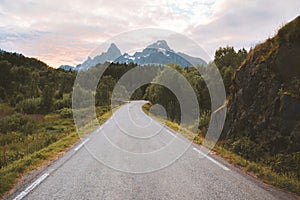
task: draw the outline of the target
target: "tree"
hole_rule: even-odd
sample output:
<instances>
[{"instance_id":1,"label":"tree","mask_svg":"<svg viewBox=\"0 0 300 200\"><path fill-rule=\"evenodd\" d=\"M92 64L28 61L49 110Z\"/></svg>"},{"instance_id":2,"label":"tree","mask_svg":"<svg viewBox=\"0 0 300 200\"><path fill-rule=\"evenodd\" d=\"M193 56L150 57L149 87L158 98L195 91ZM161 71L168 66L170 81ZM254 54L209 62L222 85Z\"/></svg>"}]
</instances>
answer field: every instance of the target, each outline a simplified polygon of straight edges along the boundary
<instances>
[{"instance_id":1,"label":"tree","mask_svg":"<svg viewBox=\"0 0 300 200\"><path fill-rule=\"evenodd\" d=\"M48 85L46 85L43 91L41 101L41 109L42 113L46 114L47 113L51 112L53 110L54 100L53 102L54 95L54 91L53 87L52 87Z\"/></svg>"},{"instance_id":2,"label":"tree","mask_svg":"<svg viewBox=\"0 0 300 200\"><path fill-rule=\"evenodd\" d=\"M12 66L9 62L5 61L0 61L0 87L1 87L7 90L9 88L11 80L12 80L12 76L11 71ZM7 92L9 92L8 90Z\"/></svg>"},{"instance_id":3,"label":"tree","mask_svg":"<svg viewBox=\"0 0 300 200\"><path fill-rule=\"evenodd\" d=\"M39 96L39 88L38 86L40 77L38 73L37 72L33 72L31 75L30 88L30 92L31 92L30 96L31 98L35 98Z\"/></svg>"},{"instance_id":4,"label":"tree","mask_svg":"<svg viewBox=\"0 0 300 200\"><path fill-rule=\"evenodd\" d=\"M111 95L113 90L116 83L116 82L112 76L103 76L100 80L96 90L95 101L95 103L97 106L110 105L111 101Z\"/></svg>"},{"instance_id":5,"label":"tree","mask_svg":"<svg viewBox=\"0 0 300 200\"><path fill-rule=\"evenodd\" d=\"M225 67L229 67L230 66L236 69L239 65L243 62L247 55L247 51L244 48L239 50L238 52L235 51L233 47L228 46L226 47L220 47L215 53L214 61L217 67L221 70Z\"/></svg>"},{"instance_id":6,"label":"tree","mask_svg":"<svg viewBox=\"0 0 300 200\"><path fill-rule=\"evenodd\" d=\"M236 66L236 53L233 47L232 47L226 46L228 47L220 47L215 53L214 61L216 65L219 69L222 69L223 67Z\"/></svg>"},{"instance_id":7,"label":"tree","mask_svg":"<svg viewBox=\"0 0 300 200\"><path fill-rule=\"evenodd\" d=\"M168 66L172 67L170 68L164 68L160 71L159 71L157 75L154 79L153 82L159 84L151 84L147 87L145 95L145 98L149 100L154 104L159 104L163 106L166 110L168 118L173 121L180 122L181 118L181 112L179 103L177 98L173 92L168 88L165 86L168 85L178 86L178 92L183 92L185 88L181 88L185 86L178 84L182 81L178 75L180 72L177 71L183 71L177 67L177 65L172 64Z\"/></svg>"},{"instance_id":8,"label":"tree","mask_svg":"<svg viewBox=\"0 0 300 200\"><path fill-rule=\"evenodd\" d=\"M235 51L233 47L226 46L228 47L220 47L215 53L215 57L214 61L216 65L220 71L221 74L223 79L226 91L229 92L229 87L230 89L231 82L236 70L242 63L245 59L247 55L247 51L244 48L239 50L238 52Z\"/></svg>"},{"instance_id":9,"label":"tree","mask_svg":"<svg viewBox=\"0 0 300 200\"><path fill-rule=\"evenodd\" d=\"M242 64L242 63L246 58L248 53L247 52L244 48L242 49L241 49L237 52L237 56L236 61L238 66Z\"/></svg>"}]
</instances>

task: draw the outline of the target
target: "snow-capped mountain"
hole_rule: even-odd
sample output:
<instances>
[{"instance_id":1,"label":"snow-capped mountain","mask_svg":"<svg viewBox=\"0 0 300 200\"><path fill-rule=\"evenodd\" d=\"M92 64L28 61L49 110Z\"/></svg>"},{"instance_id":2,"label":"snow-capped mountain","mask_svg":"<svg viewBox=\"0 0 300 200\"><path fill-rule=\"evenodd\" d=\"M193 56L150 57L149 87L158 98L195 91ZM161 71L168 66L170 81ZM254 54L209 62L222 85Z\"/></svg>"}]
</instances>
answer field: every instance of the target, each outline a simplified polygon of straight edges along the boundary
<instances>
[{"instance_id":1,"label":"snow-capped mountain","mask_svg":"<svg viewBox=\"0 0 300 200\"><path fill-rule=\"evenodd\" d=\"M161 65L170 63L174 63L178 64L183 67L185 67L190 66L194 64L197 65L197 64L208 65L205 61L200 58L192 57L186 54L180 52L176 53L175 51L170 48L165 40L158 40L158 41L148 46L141 52L137 52L132 56L126 53L122 55L122 56L115 60L115 62L124 63L135 63L140 65L155 64Z\"/></svg>"},{"instance_id":2,"label":"snow-capped mountain","mask_svg":"<svg viewBox=\"0 0 300 200\"><path fill-rule=\"evenodd\" d=\"M173 52L172 48L171 50L170 48L165 40L158 40L158 41L152 44L147 47L149 49L161 49L161 50L163 49L168 51L172 51Z\"/></svg>"},{"instance_id":3,"label":"snow-capped mountain","mask_svg":"<svg viewBox=\"0 0 300 200\"><path fill-rule=\"evenodd\" d=\"M176 52L170 48L165 40L158 40L158 41L148 46L141 52L136 52L132 55L125 53L122 55L118 47L113 43L110 46L106 52L104 52L97 56L93 58L88 57L83 63L76 66L75 70L82 70L87 69L96 65L100 63L110 62L127 63L134 63L140 65L154 64L155 65L162 65L170 63L174 63L178 64L183 67L200 64L203 65L208 65L203 59L195 57L190 56L186 54L180 52Z\"/></svg>"},{"instance_id":4,"label":"snow-capped mountain","mask_svg":"<svg viewBox=\"0 0 300 200\"><path fill-rule=\"evenodd\" d=\"M93 58L88 57L86 61L85 61L81 64L77 65L76 68L78 70L87 69L96 65L100 63L110 62L114 62L115 60L121 56L121 52L117 46L113 43L112 43L106 52L101 53L101 55L98 55Z\"/></svg>"}]
</instances>

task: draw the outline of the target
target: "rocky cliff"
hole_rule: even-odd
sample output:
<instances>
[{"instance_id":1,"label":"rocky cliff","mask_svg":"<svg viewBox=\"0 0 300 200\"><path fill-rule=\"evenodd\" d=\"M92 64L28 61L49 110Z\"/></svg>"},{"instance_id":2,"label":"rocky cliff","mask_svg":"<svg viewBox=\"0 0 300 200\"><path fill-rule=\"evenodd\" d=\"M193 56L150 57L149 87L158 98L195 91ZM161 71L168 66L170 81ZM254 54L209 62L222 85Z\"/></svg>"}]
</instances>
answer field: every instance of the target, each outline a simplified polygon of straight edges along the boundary
<instances>
[{"instance_id":1,"label":"rocky cliff","mask_svg":"<svg viewBox=\"0 0 300 200\"><path fill-rule=\"evenodd\" d=\"M246 138L262 147L264 150L273 154L278 153L295 152L300 150L300 52L300 16L293 21L281 28L276 36L257 46L249 52L248 57L239 68L236 73L232 83L228 106L228 113L226 122L223 133L224 138L235 140L242 137Z\"/></svg>"}]
</instances>

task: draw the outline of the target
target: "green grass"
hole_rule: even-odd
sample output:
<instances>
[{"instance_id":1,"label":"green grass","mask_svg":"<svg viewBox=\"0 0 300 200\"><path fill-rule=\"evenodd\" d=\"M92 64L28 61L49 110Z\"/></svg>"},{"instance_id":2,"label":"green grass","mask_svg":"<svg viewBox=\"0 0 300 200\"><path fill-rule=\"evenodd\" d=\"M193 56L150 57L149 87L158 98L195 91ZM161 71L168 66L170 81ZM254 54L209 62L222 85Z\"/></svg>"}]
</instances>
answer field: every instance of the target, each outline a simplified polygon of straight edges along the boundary
<instances>
[{"instance_id":1,"label":"green grass","mask_svg":"<svg viewBox=\"0 0 300 200\"><path fill-rule=\"evenodd\" d=\"M251 161L249 161L238 155L232 152L227 149L223 148L221 144L216 144L212 150L222 157L226 159L230 163L234 165L253 176L258 178L266 183L277 187L300 195L300 181L295 175L291 174L280 174L273 171L270 166L265 165ZM200 145L205 145L204 138L198 134L192 139L194 143ZM174 122L166 121L165 123L167 126L177 132L180 128L180 125ZM184 129L184 131L181 131L182 135L191 141L191 137L187 137L195 134L189 133L189 129ZM149 114L149 110L152 104L145 104L143 107L143 111L147 114ZM154 116L156 120L157 119L161 121L161 120Z\"/></svg>"},{"instance_id":2,"label":"green grass","mask_svg":"<svg viewBox=\"0 0 300 200\"><path fill-rule=\"evenodd\" d=\"M57 113L52 113L45 116L39 116L40 119L36 121L36 126L33 133L26 135L21 132L9 132L5 134L0 134L0 142L4 144L1 148L1 159L5 150L6 158L14 158L5 162L1 167L0 172L0 197L10 191L22 176L31 170L35 169L40 166L63 155L64 152L74 144L80 140L79 134L75 130L74 122L72 118L64 118ZM83 128L85 133L93 132L98 125L103 123L111 116L111 112L110 108L99 107L96 110L98 118L98 122L95 120L86 124ZM36 117L35 115L30 117ZM19 156L13 156L15 155L21 155Z\"/></svg>"},{"instance_id":3,"label":"green grass","mask_svg":"<svg viewBox=\"0 0 300 200\"><path fill-rule=\"evenodd\" d=\"M219 155L227 160L231 163L241 168L245 171L249 172L256 177L257 177L266 183L295 193L299 195L300 193L300 182L295 175L291 174L280 174L273 171L270 166L265 165L251 161L249 161L238 155L226 149L219 145L216 145L213 150L217 152Z\"/></svg>"},{"instance_id":4,"label":"green grass","mask_svg":"<svg viewBox=\"0 0 300 200\"><path fill-rule=\"evenodd\" d=\"M186 138L192 141L195 137L196 138L200 141L202 141L201 138L199 138L197 134L193 133L190 131L189 131L188 127L182 127L177 123L173 122L169 120L164 120L150 113L149 110L152 105L151 103L147 103L142 106L142 109L145 113L163 124L164 124L173 130L179 133L185 137Z\"/></svg>"},{"instance_id":5,"label":"green grass","mask_svg":"<svg viewBox=\"0 0 300 200\"><path fill-rule=\"evenodd\" d=\"M0 192L1 196L13 188L19 178L24 174L42 165L48 161L55 159L60 153L64 152L71 146L79 140L78 133L74 132L52 144L47 147L40 150L32 154L26 156L6 166L0 170Z\"/></svg>"}]
</instances>

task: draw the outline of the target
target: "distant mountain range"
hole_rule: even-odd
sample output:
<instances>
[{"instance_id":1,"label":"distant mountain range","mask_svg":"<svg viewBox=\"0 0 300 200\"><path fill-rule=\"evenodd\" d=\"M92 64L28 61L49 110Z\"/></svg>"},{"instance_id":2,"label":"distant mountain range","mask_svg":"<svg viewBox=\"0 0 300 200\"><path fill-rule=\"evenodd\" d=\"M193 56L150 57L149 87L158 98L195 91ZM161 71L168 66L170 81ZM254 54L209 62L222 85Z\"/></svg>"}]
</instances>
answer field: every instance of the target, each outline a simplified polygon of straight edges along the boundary
<instances>
[{"instance_id":1,"label":"distant mountain range","mask_svg":"<svg viewBox=\"0 0 300 200\"><path fill-rule=\"evenodd\" d=\"M71 70L75 70L76 68L72 66L68 65L62 65L58 68L63 69L67 71Z\"/></svg>"},{"instance_id":2,"label":"distant mountain range","mask_svg":"<svg viewBox=\"0 0 300 200\"><path fill-rule=\"evenodd\" d=\"M182 68L193 65L198 65L198 64L207 66L207 63L203 59L195 57L190 56L186 54L180 52L176 52L170 48L165 40L158 40L158 41L148 46L141 52L136 52L132 55L125 53L122 55L120 50L113 42L110 46L107 51L102 53L98 55L93 58L89 57L81 64L77 65L76 67L65 65L59 67L66 70L85 70L98 64L102 64L106 62L130 63L134 63L140 65L154 64L155 65L162 65L170 63L174 63L179 64Z\"/></svg>"}]
</instances>

